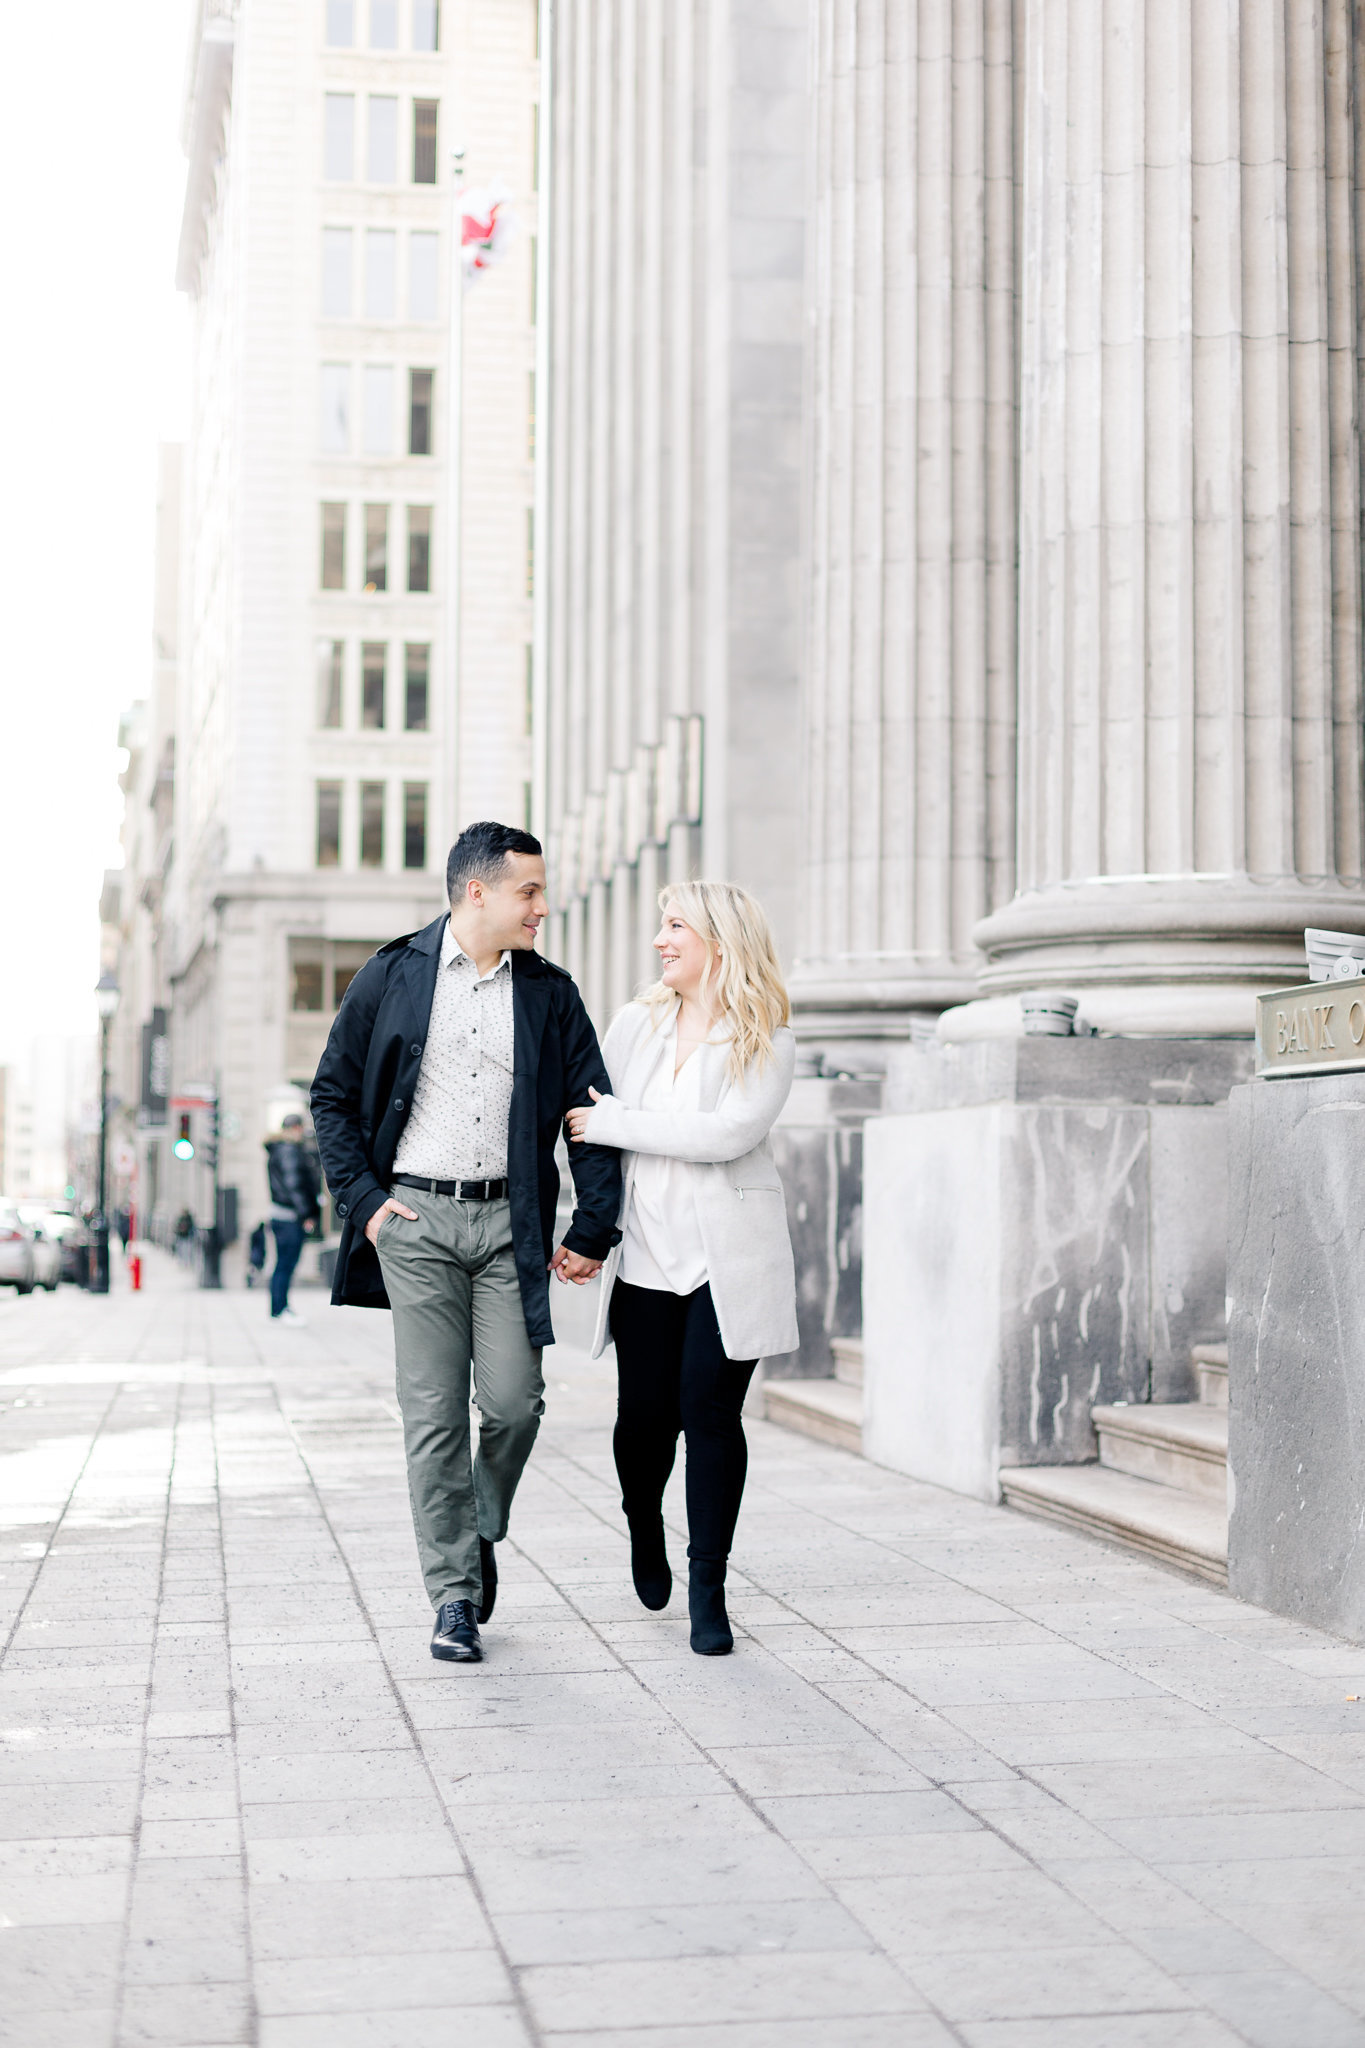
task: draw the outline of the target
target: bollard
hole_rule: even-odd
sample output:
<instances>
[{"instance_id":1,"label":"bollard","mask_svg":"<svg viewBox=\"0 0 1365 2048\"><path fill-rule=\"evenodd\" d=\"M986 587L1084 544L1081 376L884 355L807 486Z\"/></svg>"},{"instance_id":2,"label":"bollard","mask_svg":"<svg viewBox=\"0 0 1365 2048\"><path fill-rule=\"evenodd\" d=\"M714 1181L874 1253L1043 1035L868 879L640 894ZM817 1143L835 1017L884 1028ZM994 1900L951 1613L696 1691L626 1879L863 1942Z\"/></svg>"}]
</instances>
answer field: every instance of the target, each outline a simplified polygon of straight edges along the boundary
<instances>
[{"instance_id":1,"label":"bollard","mask_svg":"<svg viewBox=\"0 0 1365 2048\"><path fill-rule=\"evenodd\" d=\"M128 1258L128 1269L132 1291L139 1291L142 1283L142 1263L140 1255L134 1254Z\"/></svg>"}]
</instances>

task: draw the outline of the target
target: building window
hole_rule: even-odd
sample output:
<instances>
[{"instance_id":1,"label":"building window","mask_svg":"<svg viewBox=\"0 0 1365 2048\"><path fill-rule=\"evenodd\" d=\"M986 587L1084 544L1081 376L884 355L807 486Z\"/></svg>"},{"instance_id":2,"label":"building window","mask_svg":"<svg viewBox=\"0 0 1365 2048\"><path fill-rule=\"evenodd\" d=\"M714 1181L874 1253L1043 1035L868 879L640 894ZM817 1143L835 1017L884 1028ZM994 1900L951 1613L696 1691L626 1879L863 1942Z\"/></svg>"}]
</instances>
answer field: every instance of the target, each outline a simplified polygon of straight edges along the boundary
<instances>
[{"instance_id":1,"label":"building window","mask_svg":"<svg viewBox=\"0 0 1365 2048\"><path fill-rule=\"evenodd\" d=\"M346 504L333 502L321 506L321 587L325 590L341 590L345 588L345 550Z\"/></svg>"},{"instance_id":2,"label":"building window","mask_svg":"<svg viewBox=\"0 0 1365 2048\"><path fill-rule=\"evenodd\" d=\"M439 0L413 0L413 49L420 52L435 52L439 47Z\"/></svg>"},{"instance_id":3,"label":"building window","mask_svg":"<svg viewBox=\"0 0 1365 2048\"><path fill-rule=\"evenodd\" d=\"M318 724L321 729L340 729L343 722L343 677L344 641L324 638L317 641L318 679Z\"/></svg>"},{"instance_id":4,"label":"building window","mask_svg":"<svg viewBox=\"0 0 1365 2048\"><path fill-rule=\"evenodd\" d=\"M389 507L384 504L367 504L364 509L365 517L365 579L364 588L367 593L387 591L387 560Z\"/></svg>"},{"instance_id":5,"label":"building window","mask_svg":"<svg viewBox=\"0 0 1365 2048\"><path fill-rule=\"evenodd\" d=\"M339 866L341 833L341 782L334 780L318 781L316 789L316 851L317 865L322 868Z\"/></svg>"},{"instance_id":6,"label":"building window","mask_svg":"<svg viewBox=\"0 0 1365 2048\"><path fill-rule=\"evenodd\" d=\"M425 869L426 864L427 806L427 785L423 783L404 783L404 868L415 870Z\"/></svg>"},{"instance_id":7,"label":"building window","mask_svg":"<svg viewBox=\"0 0 1365 2048\"><path fill-rule=\"evenodd\" d=\"M354 42L354 0L326 0L326 44L331 47L351 47Z\"/></svg>"},{"instance_id":8,"label":"building window","mask_svg":"<svg viewBox=\"0 0 1365 2048\"><path fill-rule=\"evenodd\" d=\"M323 233L322 266L322 308L324 316L348 318L352 310L352 230L348 228L324 228Z\"/></svg>"},{"instance_id":9,"label":"building window","mask_svg":"<svg viewBox=\"0 0 1365 2048\"><path fill-rule=\"evenodd\" d=\"M324 962L320 959L295 958L292 963L292 996L291 1007L294 1012L319 1013L323 1010Z\"/></svg>"},{"instance_id":10,"label":"building window","mask_svg":"<svg viewBox=\"0 0 1365 2048\"><path fill-rule=\"evenodd\" d=\"M397 0L370 0L370 47L374 49L396 49L398 45L398 15Z\"/></svg>"},{"instance_id":11,"label":"building window","mask_svg":"<svg viewBox=\"0 0 1365 2048\"><path fill-rule=\"evenodd\" d=\"M414 105L413 155L413 182L419 184L435 184L437 180L437 126L438 102L433 100L415 100Z\"/></svg>"},{"instance_id":12,"label":"building window","mask_svg":"<svg viewBox=\"0 0 1365 2048\"><path fill-rule=\"evenodd\" d=\"M409 317L415 321L435 321L438 317L438 236L434 231L412 231L409 240Z\"/></svg>"},{"instance_id":13,"label":"building window","mask_svg":"<svg viewBox=\"0 0 1365 2048\"><path fill-rule=\"evenodd\" d=\"M434 371L414 368L410 372L408 452L412 455L430 455L432 451L432 418Z\"/></svg>"},{"instance_id":14,"label":"building window","mask_svg":"<svg viewBox=\"0 0 1365 2048\"><path fill-rule=\"evenodd\" d=\"M408 591L415 593L425 593L431 590L430 553L432 508L428 506L408 506L407 511L408 553Z\"/></svg>"},{"instance_id":15,"label":"building window","mask_svg":"<svg viewBox=\"0 0 1365 2048\"><path fill-rule=\"evenodd\" d=\"M374 184L394 184L397 178L398 99L391 96L371 96L368 103L367 182Z\"/></svg>"},{"instance_id":16,"label":"building window","mask_svg":"<svg viewBox=\"0 0 1365 2048\"><path fill-rule=\"evenodd\" d=\"M320 443L322 452L330 454L347 454L350 446L349 416L350 366L345 364L322 364L320 375L320 394L321 404Z\"/></svg>"},{"instance_id":17,"label":"building window","mask_svg":"<svg viewBox=\"0 0 1365 2048\"><path fill-rule=\"evenodd\" d=\"M409 731L426 731L428 727L428 705L430 662L430 646L426 644L406 643L405 648L405 729Z\"/></svg>"},{"instance_id":18,"label":"building window","mask_svg":"<svg viewBox=\"0 0 1365 2048\"><path fill-rule=\"evenodd\" d=\"M360 789L360 866L367 868L382 868L384 856L384 809L385 787L384 782L361 782Z\"/></svg>"},{"instance_id":19,"label":"building window","mask_svg":"<svg viewBox=\"0 0 1365 2048\"><path fill-rule=\"evenodd\" d=\"M330 182L350 182L354 175L354 95L329 93L325 97L324 144L324 176Z\"/></svg>"},{"instance_id":20,"label":"building window","mask_svg":"<svg viewBox=\"0 0 1365 2048\"><path fill-rule=\"evenodd\" d=\"M394 375L393 366L366 364L363 373L364 403L364 452L370 455L387 455L393 452Z\"/></svg>"},{"instance_id":21,"label":"building window","mask_svg":"<svg viewBox=\"0 0 1365 2048\"><path fill-rule=\"evenodd\" d=\"M392 319L396 310L396 232L388 229L367 229L366 234L366 262L365 307L366 317L373 319Z\"/></svg>"},{"instance_id":22,"label":"building window","mask_svg":"<svg viewBox=\"0 0 1365 2048\"><path fill-rule=\"evenodd\" d=\"M385 724L385 697L387 646L382 642L363 642L362 647L362 728L381 731Z\"/></svg>"}]
</instances>

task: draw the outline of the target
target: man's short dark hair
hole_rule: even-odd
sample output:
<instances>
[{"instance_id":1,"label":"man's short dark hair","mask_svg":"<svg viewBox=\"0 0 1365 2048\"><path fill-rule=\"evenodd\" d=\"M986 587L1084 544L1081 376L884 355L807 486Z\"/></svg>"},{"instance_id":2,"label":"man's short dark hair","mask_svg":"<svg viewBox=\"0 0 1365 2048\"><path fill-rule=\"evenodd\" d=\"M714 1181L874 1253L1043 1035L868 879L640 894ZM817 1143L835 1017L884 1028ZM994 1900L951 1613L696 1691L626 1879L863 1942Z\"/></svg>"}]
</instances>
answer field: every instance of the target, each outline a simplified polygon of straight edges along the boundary
<instances>
[{"instance_id":1,"label":"man's short dark hair","mask_svg":"<svg viewBox=\"0 0 1365 2048\"><path fill-rule=\"evenodd\" d=\"M450 852L447 864L447 894L452 903L464 894L467 883L474 879L492 883L503 876L509 854L541 855L543 850L540 842L527 831L493 821L481 821L465 827Z\"/></svg>"}]
</instances>

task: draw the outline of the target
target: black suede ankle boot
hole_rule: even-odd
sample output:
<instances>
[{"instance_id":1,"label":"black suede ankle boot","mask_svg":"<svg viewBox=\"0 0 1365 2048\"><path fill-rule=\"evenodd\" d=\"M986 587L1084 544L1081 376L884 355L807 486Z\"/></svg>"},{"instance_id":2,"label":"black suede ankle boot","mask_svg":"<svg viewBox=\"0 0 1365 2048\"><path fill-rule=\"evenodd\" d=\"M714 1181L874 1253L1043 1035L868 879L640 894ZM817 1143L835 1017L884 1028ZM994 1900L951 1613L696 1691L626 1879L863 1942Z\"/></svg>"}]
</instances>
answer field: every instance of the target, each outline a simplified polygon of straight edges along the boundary
<instances>
[{"instance_id":1,"label":"black suede ankle boot","mask_svg":"<svg viewBox=\"0 0 1365 2048\"><path fill-rule=\"evenodd\" d=\"M691 1625L690 1646L696 1654L711 1656L726 1655L733 1649L733 1636L725 1607L724 1592L726 1559L691 1559L689 1569L689 1606Z\"/></svg>"},{"instance_id":2,"label":"black suede ankle boot","mask_svg":"<svg viewBox=\"0 0 1365 2048\"><path fill-rule=\"evenodd\" d=\"M667 1556L664 1530L661 1515L649 1520L641 1520L631 1523L631 1565L635 1589L642 1604L651 1611L659 1611L667 1605L672 1590L672 1576Z\"/></svg>"}]
</instances>

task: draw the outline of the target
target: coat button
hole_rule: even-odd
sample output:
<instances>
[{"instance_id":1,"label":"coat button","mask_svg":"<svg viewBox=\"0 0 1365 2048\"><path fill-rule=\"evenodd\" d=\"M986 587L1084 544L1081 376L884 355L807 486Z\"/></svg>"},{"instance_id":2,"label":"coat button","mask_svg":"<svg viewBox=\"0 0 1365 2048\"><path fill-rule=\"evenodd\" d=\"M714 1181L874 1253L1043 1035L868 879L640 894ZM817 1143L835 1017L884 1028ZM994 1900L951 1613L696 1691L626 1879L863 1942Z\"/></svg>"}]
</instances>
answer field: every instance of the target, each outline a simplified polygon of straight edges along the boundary
<instances>
[{"instance_id":1,"label":"coat button","mask_svg":"<svg viewBox=\"0 0 1365 2048\"><path fill-rule=\"evenodd\" d=\"M395 1099L394 1108L396 1112L402 1112L404 1108L404 1103L402 1099Z\"/></svg>"},{"instance_id":2,"label":"coat button","mask_svg":"<svg viewBox=\"0 0 1365 2048\"><path fill-rule=\"evenodd\" d=\"M340 1216L344 1217L348 1214L347 1206L342 1203L336 1203L336 1213Z\"/></svg>"},{"instance_id":3,"label":"coat button","mask_svg":"<svg viewBox=\"0 0 1365 2048\"><path fill-rule=\"evenodd\" d=\"M410 1049L412 1057L420 1057L422 1052L422 1046L419 1044L413 1044Z\"/></svg>"}]
</instances>

